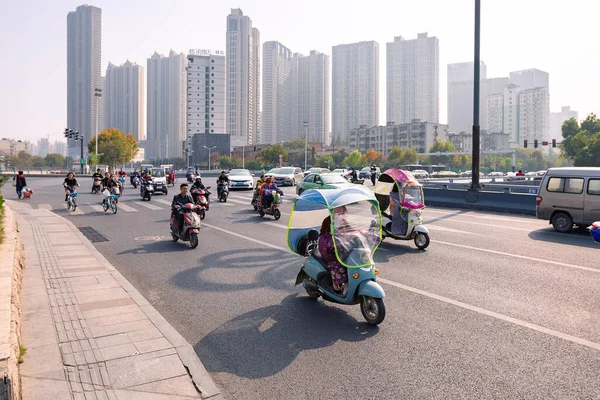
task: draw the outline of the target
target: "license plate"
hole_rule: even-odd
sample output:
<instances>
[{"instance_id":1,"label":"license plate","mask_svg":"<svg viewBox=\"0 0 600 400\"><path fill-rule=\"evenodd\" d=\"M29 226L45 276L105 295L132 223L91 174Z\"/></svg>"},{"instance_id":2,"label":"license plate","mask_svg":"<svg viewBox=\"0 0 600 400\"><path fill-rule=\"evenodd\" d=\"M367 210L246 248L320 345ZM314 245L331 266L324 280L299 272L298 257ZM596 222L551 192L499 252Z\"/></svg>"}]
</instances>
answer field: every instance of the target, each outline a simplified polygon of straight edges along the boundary
<instances>
[{"instance_id":1,"label":"license plate","mask_svg":"<svg viewBox=\"0 0 600 400\"><path fill-rule=\"evenodd\" d=\"M242 182L238 182L237 181L236 186L244 186L244 183Z\"/></svg>"}]
</instances>

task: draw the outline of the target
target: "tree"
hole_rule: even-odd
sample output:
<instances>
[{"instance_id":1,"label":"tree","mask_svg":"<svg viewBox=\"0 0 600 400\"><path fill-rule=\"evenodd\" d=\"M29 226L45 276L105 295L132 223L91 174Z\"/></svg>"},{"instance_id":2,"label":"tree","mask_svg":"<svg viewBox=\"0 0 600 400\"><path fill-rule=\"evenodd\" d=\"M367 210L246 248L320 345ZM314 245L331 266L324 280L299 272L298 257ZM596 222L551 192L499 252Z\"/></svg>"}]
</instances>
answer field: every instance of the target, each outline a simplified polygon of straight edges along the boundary
<instances>
[{"instance_id":1,"label":"tree","mask_svg":"<svg viewBox=\"0 0 600 400\"><path fill-rule=\"evenodd\" d=\"M380 152L373 149L368 149L364 156L363 163L363 165L373 165L371 164L379 165L383 165L386 161L386 159L384 155Z\"/></svg>"},{"instance_id":2,"label":"tree","mask_svg":"<svg viewBox=\"0 0 600 400\"><path fill-rule=\"evenodd\" d=\"M98 134L98 147L101 152L100 163L113 167L119 164L125 164L131 161L137 154L139 150L137 142L132 134L125 135L116 128L110 128ZM94 135L88 144L88 150L91 154L95 149L95 142L96 138Z\"/></svg>"},{"instance_id":3,"label":"tree","mask_svg":"<svg viewBox=\"0 0 600 400\"><path fill-rule=\"evenodd\" d=\"M324 155L320 157L319 157L316 163L316 166L322 168L329 168L333 166L333 157L330 155Z\"/></svg>"},{"instance_id":4,"label":"tree","mask_svg":"<svg viewBox=\"0 0 600 400\"><path fill-rule=\"evenodd\" d=\"M596 166L600 165L600 121L595 114L591 113L587 117L579 126L575 120L571 119L564 122L562 128L563 140L561 144L561 149L563 157L573 160L574 166Z\"/></svg>"},{"instance_id":5,"label":"tree","mask_svg":"<svg viewBox=\"0 0 600 400\"><path fill-rule=\"evenodd\" d=\"M18 165L23 166L31 166L32 159L32 155L24 151L20 151L17 156L15 161L17 161Z\"/></svg>"},{"instance_id":6,"label":"tree","mask_svg":"<svg viewBox=\"0 0 600 400\"><path fill-rule=\"evenodd\" d=\"M279 165L279 156L281 155L284 162L288 160L288 153L286 149L280 144L276 144L274 145L270 145L262 149L258 157L265 163L269 165Z\"/></svg>"},{"instance_id":7,"label":"tree","mask_svg":"<svg viewBox=\"0 0 600 400\"><path fill-rule=\"evenodd\" d=\"M233 168L233 161L231 157L227 156L222 156L220 160L220 164L223 169Z\"/></svg>"},{"instance_id":8,"label":"tree","mask_svg":"<svg viewBox=\"0 0 600 400\"><path fill-rule=\"evenodd\" d=\"M356 168L361 167L363 164L363 156L360 152L359 150L353 150L348 156L344 158L342 163L344 166L348 166Z\"/></svg>"},{"instance_id":9,"label":"tree","mask_svg":"<svg viewBox=\"0 0 600 400\"><path fill-rule=\"evenodd\" d=\"M253 170L255 171L258 170L262 169L262 163L258 160L254 159L256 160L253 160L247 161L245 165L246 169Z\"/></svg>"},{"instance_id":10,"label":"tree","mask_svg":"<svg viewBox=\"0 0 600 400\"><path fill-rule=\"evenodd\" d=\"M429 150L430 153L436 153L438 152L443 153L452 152L456 152L456 148L455 145L448 141L444 141L437 139ZM455 166L459 164L459 161L456 156L437 155L430 156L431 163L436 164L443 164L447 166Z\"/></svg>"},{"instance_id":11,"label":"tree","mask_svg":"<svg viewBox=\"0 0 600 400\"><path fill-rule=\"evenodd\" d=\"M39 168L42 167L46 166L46 163L44 158L37 156L33 156L30 162L31 166Z\"/></svg>"},{"instance_id":12,"label":"tree","mask_svg":"<svg viewBox=\"0 0 600 400\"><path fill-rule=\"evenodd\" d=\"M45 162L48 167L61 167L65 165L65 158L61 154L53 153L51 154L47 154L45 158Z\"/></svg>"},{"instance_id":13,"label":"tree","mask_svg":"<svg viewBox=\"0 0 600 400\"><path fill-rule=\"evenodd\" d=\"M305 148L305 143L307 142L303 139L292 139L294 140L290 140L283 143L283 147L287 149L294 149Z\"/></svg>"},{"instance_id":14,"label":"tree","mask_svg":"<svg viewBox=\"0 0 600 400\"><path fill-rule=\"evenodd\" d=\"M402 162L404 155L404 150L401 148L397 146L393 146L389 153L388 152L387 163L387 167L397 167L403 164Z\"/></svg>"},{"instance_id":15,"label":"tree","mask_svg":"<svg viewBox=\"0 0 600 400\"><path fill-rule=\"evenodd\" d=\"M406 148L408 149L405 149L403 154L400 160L400 165L407 165L416 164L419 157L417 151L411 148Z\"/></svg>"},{"instance_id":16,"label":"tree","mask_svg":"<svg viewBox=\"0 0 600 400\"><path fill-rule=\"evenodd\" d=\"M212 152L210 156L211 164L215 165L216 164L220 162L221 158L222 157L220 153L216 152Z\"/></svg>"}]
</instances>

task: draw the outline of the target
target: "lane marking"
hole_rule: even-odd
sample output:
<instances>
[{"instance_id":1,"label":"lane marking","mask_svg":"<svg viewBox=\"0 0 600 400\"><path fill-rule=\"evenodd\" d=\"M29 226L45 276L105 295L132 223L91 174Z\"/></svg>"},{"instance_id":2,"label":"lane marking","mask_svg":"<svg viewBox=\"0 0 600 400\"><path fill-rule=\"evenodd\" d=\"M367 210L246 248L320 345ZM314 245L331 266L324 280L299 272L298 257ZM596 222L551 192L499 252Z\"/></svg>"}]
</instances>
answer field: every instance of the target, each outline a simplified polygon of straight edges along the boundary
<instances>
[{"instance_id":1,"label":"lane marking","mask_svg":"<svg viewBox=\"0 0 600 400\"><path fill-rule=\"evenodd\" d=\"M162 210L162 208L152 204L149 201L148 203L142 202L133 202L138 205L149 209L154 211L158 210Z\"/></svg>"},{"instance_id":2,"label":"lane marking","mask_svg":"<svg viewBox=\"0 0 600 400\"><path fill-rule=\"evenodd\" d=\"M475 306L422 290L379 277L377 280L388 285L443 302L481 314L523 327L565 340L570 342L588 347L596 350L600 350L600 344L591 341L538 325ZM209 227L223 232L261 245L267 247L293 254L289 249L267 243L221 228L207 224L203 224ZM459 246L463 248L469 246ZM592 271L599 272L597 269Z\"/></svg>"},{"instance_id":3,"label":"lane marking","mask_svg":"<svg viewBox=\"0 0 600 400\"><path fill-rule=\"evenodd\" d=\"M103 206L99 205L94 205L90 204L89 207L90 207L95 211L99 213L100 213L104 214L105 212L103 208Z\"/></svg>"},{"instance_id":4,"label":"lane marking","mask_svg":"<svg viewBox=\"0 0 600 400\"><path fill-rule=\"evenodd\" d=\"M126 212L137 212L140 210L137 210L137 209L127 205L122 202L120 202L119 201L118 206L119 211L122 210Z\"/></svg>"},{"instance_id":5,"label":"lane marking","mask_svg":"<svg viewBox=\"0 0 600 400\"><path fill-rule=\"evenodd\" d=\"M571 268L600 273L600 269L595 269L593 268L570 264L544 259L537 258L504 252L488 249L479 248L470 246L440 241L436 240L432 240L431 242L466 249L479 251L487 253L499 255L521 259L531 261L544 263Z\"/></svg>"},{"instance_id":6,"label":"lane marking","mask_svg":"<svg viewBox=\"0 0 600 400\"><path fill-rule=\"evenodd\" d=\"M479 233L464 231L446 227L435 225L439 222L437 221L432 224L428 225L428 229L435 231L442 231L456 233L474 235L480 235Z\"/></svg>"},{"instance_id":7,"label":"lane marking","mask_svg":"<svg viewBox=\"0 0 600 400\"><path fill-rule=\"evenodd\" d=\"M264 224L287 230L287 226L286 225L282 225L275 222L270 221L262 222L262 224Z\"/></svg>"},{"instance_id":8,"label":"lane marking","mask_svg":"<svg viewBox=\"0 0 600 400\"><path fill-rule=\"evenodd\" d=\"M487 223L479 222L467 221L455 219L452 219L453 223L454 222L465 224L475 225L489 227L493 227L518 231L532 232L532 229L526 228L522 228L510 226L496 225ZM445 221L435 221L431 223L433 224L441 223L446 222L450 222L447 220Z\"/></svg>"},{"instance_id":9,"label":"lane marking","mask_svg":"<svg viewBox=\"0 0 600 400\"><path fill-rule=\"evenodd\" d=\"M537 221L537 218L532 217L530 218L522 217L524 218L507 217L492 215L488 215L470 212L453 215L456 212L448 211L433 210L428 208L423 212L428 213L433 213L440 214L454 218L467 217L471 217L481 219L486 219L502 221L507 221L505 222L513 221L523 223L532 223L533 221Z\"/></svg>"},{"instance_id":10,"label":"lane marking","mask_svg":"<svg viewBox=\"0 0 600 400\"><path fill-rule=\"evenodd\" d=\"M382 278L377 278L380 282L414 293L449 304L471 311L507 322L549 335L597 350L600 350L600 344L581 338L525 321L475 306L429 292L415 288Z\"/></svg>"},{"instance_id":11,"label":"lane marking","mask_svg":"<svg viewBox=\"0 0 600 400\"><path fill-rule=\"evenodd\" d=\"M172 202L167 200L161 199L155 199L155 201L166 205L171 206Z\"/></svg>"}]
</instances>

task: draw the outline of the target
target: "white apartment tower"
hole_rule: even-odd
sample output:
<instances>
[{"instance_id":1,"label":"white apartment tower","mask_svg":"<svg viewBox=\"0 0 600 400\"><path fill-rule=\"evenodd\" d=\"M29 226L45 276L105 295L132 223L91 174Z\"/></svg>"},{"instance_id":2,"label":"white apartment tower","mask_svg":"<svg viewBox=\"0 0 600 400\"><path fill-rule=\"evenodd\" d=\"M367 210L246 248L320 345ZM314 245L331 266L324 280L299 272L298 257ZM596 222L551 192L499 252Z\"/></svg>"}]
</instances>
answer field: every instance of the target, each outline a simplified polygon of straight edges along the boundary
<instances>
[{"instance_id":1,"label":"white apartment tower","mask_svg":"<svg viewBox=\"0 0 600 400\"><path fill-rule=\"evenodd\" d=\"M486 130L490 133L503 133L503 117L504 97L504 93L497 93L486 96L488 97L485 99L486 103L487 125Z\"/></svg>"},{"instance_id":2,"label":"white apartment tower","mask_svg":"<svg viewBox=\"0 0 600 400\"><path fill-rule=\"evenodd\" d=\"M263 87L262 96L262 115L261 119L262 125L260 139L260 143L271 144L275 144L292 139L292 51L277 41L270 41L263 44L263 61L262 66L263 70L262 79Z\"/></svg>"},{"instance_id":3,"label":"white apartment tower","mask_svg":"<svg viewBox=\"0 0 600 400\"><path fill-rule=\"evenodd\" d=\"M518 142L521 147L524 140L528 140L532 144L536 139L541 147L541 142L549 140L549 95L547 86L543 86L522 90L519 96L519 133Z\"/></svg>"},{"instance_id":4,"label":"white apartment tower","mask_svg":"<svg viewBox=\"0 0 600 400\"><path fill-rule=\"evenodd\" d=\"M227 74L226 83L227 104L226 108L227 122L227 131L231 136L232 144L249 144L257 142L260 134L260 35L258 28L253 28L251 19L243 14L242 9L232 9L227 18L226 47L226 70Z\"/></svg>"},{"instance_id":5,"label":"white apartment tower","mask_svg":"<svg viewBox=\"0 0 600 400\"><path fill-rule=\"evenodd\" d=\"M560 112L553 113L555 112L550 113L550 133L549 140L556 139L558 143L562 141L562 126L565 121L573 118L578 121L578 112L570 109L570 106L563 106Z\"/></svg>"},{"instance_id":6,"label":"white apartment tower","mask_svg":"<svg viewBox=\"0 0 600 400\"><path fill-rule=\"evenodd\" d=\"M511 83L517 85L523 90L531 89L537 87L544 87L549 88L549 75L547 72L536 69L529 69L509 73L509 76Z\"/></svg>"},{"instance_id":7,"label":"white apartment tower","mask_svg":"<svg viewBox=\"0 0 600 400\"><path fill-rule=\"evenodd\" d=\"M146 158L182 157L182 145L186 135L186 89L189 77L197 75L191 71L186 72L187 59L184 53L177 53L171 50L168 58L156 52L147 60L147 135ZM204 82L205 74L203 70L198 79Z\"/></svg>"},{"instance_id":8,"label":"white apartment tower","mask_svg":"<svg viewBox=\"0 0 600 400\"><path fill-rule=\"evenodd\" d=\"M116 128L125 134L131 133L137 141L145 140L144 94L144 70L142 66L127 60L124 64L117 66L109 62L106 72L106 90L103 94L105 107L105 124L106 128Z\"/></svg>"},{"instance_id":9,"label":"white apartment tower","mask_svg":"<svg viewBox=\"0 0 600 400\"><path fill-rule=\"evenodd\" d=\"M520 112L519 101L520 91L520 87L514 84L509 84L504 88L503 95L503 133L508 134L512 143L519 143L519 134Z\"/></svg>"},{"instance_id":10,"label":"white apartment tower","mask_svg":"<svg viewBox=\"0 0 600 400\"><path fill-rule=\"evenodd\" d=\"M97 119L95 104L94 88L101 88L101 9L93 6L83 5L67 14L67 127L83 134L85 142L89 141L94 133ZM68 143L70 157L80 157L80 144L70 139Z\"/></svg>"},{"instance_id":11,"label":"white apartment tower","mask_svg":"<svg viewBox=\"0 0 600 400\"><path fill-rule=\"evenodd\" d=\"M449 127L452 132L471 132L473 123L474 69L474 62L465 62L461 63L448 64L447 69L447 118ZM486 104L485 87L487 72L485 62L480 62L480 126L485 130L485 108Z\"/></svg>"},{"instance_id":12,"label":"white apartment tower","mask_svg":"<svg viewBox=\"0 0 600 400\"><path fill-rule=\"evenodd\" d=\"M298 53L294 54L292 74L293 88L292 121L292 139L303 139L307 134L309 143L317 143L330 144L329 115L330 105L329 79L330 61L329 56L314 50L307 57ZM304 122L307 122L307 128L304 127Z\"/></svg>"},{"instance_id":13,"label":"white apartment tower","mask_svg":"<svg viewBox=\"0 0 600 400\"><path fill-rule=\"evenodd\" d=\"M348 142L350 131L363 125L370 127L377 126L379 122L379 44L373 40L351 44L340 45L332 47L332 142L339 143Z\"/></svg>"},{"instance_id":14,"label":"white apartment tower","mask_svg":"<svg viewBox=\"0 0 600 400\"><path fill-rule=\"evenodd\" d=\"M195 134L226 134L226 58L223 51L197 50L191 50L187 57L188 67L187 90L187 134L188 140Z\"/></svg>"},{"instance_id":15,"label":"white apartment tower","mask_svg":"<svg viewBox=\"0 0 600 400\"><path fill-rule=\"evenodd\" d=\"M427 33L420 33L415 40L406 40L400 36L394 38L394 42L387 43L387 111L386 115L387 121L399 124L408 123L415 119L427 122L439 123L439 43L437 37L428 37Z\"/></svg>"}]
</instances>

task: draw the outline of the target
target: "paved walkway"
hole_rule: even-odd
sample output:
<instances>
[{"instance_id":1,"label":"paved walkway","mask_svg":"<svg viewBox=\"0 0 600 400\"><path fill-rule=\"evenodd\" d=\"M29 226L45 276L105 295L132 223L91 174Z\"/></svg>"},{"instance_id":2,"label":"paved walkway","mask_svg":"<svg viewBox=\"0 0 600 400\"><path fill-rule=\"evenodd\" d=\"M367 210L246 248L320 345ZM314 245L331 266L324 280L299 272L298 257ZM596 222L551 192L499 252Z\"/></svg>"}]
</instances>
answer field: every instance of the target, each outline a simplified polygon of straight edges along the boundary
<instances>
[{"instance_id":1,"label":"paved walkway","mask_svg":"<svg viewBox=\"0 0 600 400\"><path fill-rule=\"evenodd\" d=\"M23 203L9 202L16 214L26 259L22 291L22 343L27 349L20 371L23 399L141 399L145 400L202 398L207 399L223 399L192 348L116 269L101 255L73 224L48 210L32 209Z\"/></svg>"}]
</instances>

